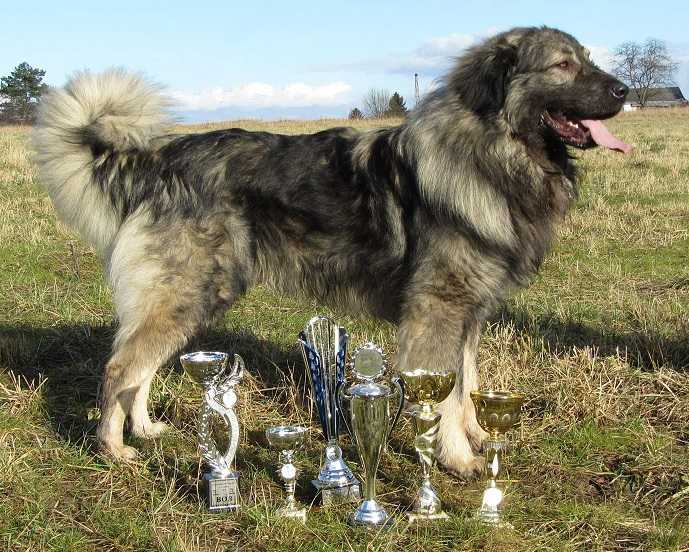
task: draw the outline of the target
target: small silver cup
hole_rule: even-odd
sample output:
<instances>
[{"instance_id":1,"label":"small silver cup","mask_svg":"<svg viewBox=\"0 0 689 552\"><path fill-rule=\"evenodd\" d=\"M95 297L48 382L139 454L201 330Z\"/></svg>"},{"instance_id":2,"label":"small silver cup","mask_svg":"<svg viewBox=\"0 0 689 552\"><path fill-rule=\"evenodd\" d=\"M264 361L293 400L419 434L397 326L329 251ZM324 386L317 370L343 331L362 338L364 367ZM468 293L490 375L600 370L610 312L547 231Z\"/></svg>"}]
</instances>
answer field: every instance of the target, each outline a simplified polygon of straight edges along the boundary
<instances>
[{"instance_id":1,"label":"small silver cup","mask_svg":"<svg viewBox=\"0 0 689 552\"><path fill-rule=\"evenodd\" d=\"M296 481L299 470L292 463L294 452L302 447L305 441L308 429L300 426L277 426L266 429L266 437L271 447L280 451L280 466L278 473L285 486L286 496L284 505L276 513L282 517L297 519L306 522L307 511L305 507L299 508L296 503L295 497Z\"/></svg>"},{"instance_id":2,"label":"small silver cup","mask_svg":"<svg viewBox=\"0 0 689 552\"><path fill-rule=\"evenodd\" d=\"M208 508L213 512L240 509L239 473L232 468L239 440L239 425L234 409L237 397L233 388L243 379L244 361L239 355L234 354L234 363L231 370L227 372L229 354L222 352L195 352L180 356L180 361L185 371L195 383L201 386L204 392L198 425L198 439L199 449L205 462L210 469L204 473L203 479L206 483ZM228 446L225 453L220 453L211 432L211 421L214 416L220 417L228 428Z\"/></svg>"}]
</instances>

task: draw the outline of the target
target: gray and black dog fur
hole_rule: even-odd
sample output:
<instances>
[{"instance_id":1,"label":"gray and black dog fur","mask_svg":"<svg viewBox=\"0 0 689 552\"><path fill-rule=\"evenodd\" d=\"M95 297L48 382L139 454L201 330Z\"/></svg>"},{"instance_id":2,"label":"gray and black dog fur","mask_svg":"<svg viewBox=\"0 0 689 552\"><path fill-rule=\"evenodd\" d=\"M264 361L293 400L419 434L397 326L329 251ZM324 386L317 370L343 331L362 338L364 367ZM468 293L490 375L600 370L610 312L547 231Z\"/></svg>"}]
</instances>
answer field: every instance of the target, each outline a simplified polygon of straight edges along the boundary
<instances>
[{"instance_id":1,"label":"gray and black dog fur","mask_svg":"<svg viewBox=\"0 0 689 552\"><path fill-rule=\"evenodd\" d=\"M454 394L442 404L438 457L448 470L466 477L481 467L477 452L484 437L467 394L477 387L476 355L483 321L509 289L525 284L540 265L550 244L554 223L562 219L577 192L574 169L564 141L542 118L548 110L581 119L604 119L616 115L624 100L609 90L621 84L590 61L588 53L572 36L550 28L519 28L495 36L465 52L440 87L428 95L401 126L361 133L348 128L335 128L311 135L289 136L233 129L186 135L165 134L167 105L158 88L136 74L115 70L96 75L83 72L43 99L34 141L42 179L61 218L78 230L103 256L120 324L111 357L105 368L98 437L105 451L117 457L132 458L136 450L123 444L123 425L129 416L133 433L153 438L165 427L150 420L147 409L148 390L157 368L181 348L212 316L222 315L250 286L260 283L398 323L399 365L418 368L448 366L460 372Z\"/></svg>"}]
</instances>

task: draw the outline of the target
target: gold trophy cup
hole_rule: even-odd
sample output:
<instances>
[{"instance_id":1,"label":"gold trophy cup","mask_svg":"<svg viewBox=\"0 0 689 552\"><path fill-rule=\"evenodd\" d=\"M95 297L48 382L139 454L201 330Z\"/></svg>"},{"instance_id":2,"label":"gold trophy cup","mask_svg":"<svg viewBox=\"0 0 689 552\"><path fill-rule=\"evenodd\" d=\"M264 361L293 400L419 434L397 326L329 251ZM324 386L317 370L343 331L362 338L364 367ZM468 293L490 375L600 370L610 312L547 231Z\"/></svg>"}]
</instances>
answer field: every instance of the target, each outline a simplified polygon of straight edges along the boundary
<instances>
[{"instance_id":1,"label":"gold trophy cup","mask_svg":"<svg viewBox=\"0 0 689 552\"><path fill-rule=\"evenodd\" d=\"M451 370L429 370L417 369L399 372L404 382L406 400L415 406L411 413L414 419L416 434L414 443L421 464L423 477L421 485L417 492L412 511L407 514L410 523L447 519L448 515L442 510L442 505L436 490L431 483L431 472L435 462L435 445L441 416L436 409L436 405L446 399L453 390L456 379L456 372Z\"/></svg>"},{"instance_id":2,"label":"gold trophy cup","mask_svg":"<svg viewBox=\"0 0 689 552\"><path fill-rule=\"evenodd\" d=\"M486 467L487 485L483 495L482 504L476 515L480 521L504 527L512 527L509 523L502 521L502 512L504 493L497 485L497 480L503 468L503 457L506 446L505 434L520 420L521 409L525 396L519 393L502 391L472 391L471 395L476 411L478 423L489 435L484 444L486 455Z\"/></svg>"}]
</instances>

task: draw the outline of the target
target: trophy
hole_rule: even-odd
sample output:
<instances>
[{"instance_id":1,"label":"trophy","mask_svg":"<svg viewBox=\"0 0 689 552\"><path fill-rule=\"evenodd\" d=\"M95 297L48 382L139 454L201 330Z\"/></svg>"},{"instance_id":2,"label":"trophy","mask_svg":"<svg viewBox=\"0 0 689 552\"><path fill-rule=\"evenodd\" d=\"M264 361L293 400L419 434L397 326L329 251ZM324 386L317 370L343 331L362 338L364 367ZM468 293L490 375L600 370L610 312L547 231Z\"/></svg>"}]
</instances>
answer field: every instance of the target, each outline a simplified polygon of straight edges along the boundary
<instances>
[{"instance_id":1,"label":"trophy","mask_svg":"<svg viewBox=\"0 0 689 552\"><path fill-rule=\"evenodd\" d=\"M446 399L454 388L456 377L456 372L452 370L430 370L416 369L400 372L404 384L406 400L415 406L411 413L414 419L416 434L414 443L422 469L423 479L417 492L412 511L407 514L410 523L448 519L448 515L443 511L440 499L431 482L430 475L435 462L435 445L441 416L436 410L436 405Z\"/></svg>"},{"instance_id":2,"label":"trophy","mask_svg":"<svg viewBox=\"0 0 689 552\"><path fill-rule=\"evenodd\" d=\"M298 509L295 499L296 480L298 471L292 462L292 458L295 451L303 446L308 429L300 426L276 426L265 430L266 437L271 447L280 451L280 466L278 473L284 484L286 493L285 504L276 512L280 517L293 518L305 522L307 511L304 507Z\"/></svg>"},{"instance_id":3,"label":"trophy","mask_svg":"<svg viewBox=\"0 0 689 552\"><path fill-rule=\"evenodd\" d=\"M497 480L503 468L503 457L506 446L505 433L511 429L519 420L522 405L525 398L523 394L503 391L471 391L471 397L476 410L478 423L489 435L484 444L486 452L486 465L487 485L483 494L482 505L475 516L482 522L505 527L512 527L509 523L502 521L501 513L503 505L504 491L497 486Z\"/></svg>"},{"instance_id":4,"label":"trophy","mask_svg":"<svg viewBox=\"0 0 689 552\"><path fill-rule=\"evenodd\" d=\"M338 401L349 400L351 428L364 471L364 499L349 520L351 524L371 528L387 525L390 518L382 505L377 502L375 488L377 469L381 455L390 434L400 416L404 402L404 383L398 378L392 378L392 386L385 382L380 382L385 370L385 361L381 351L373 344L367 344L356 351L353 357L353 372L358 381L346 390L339 388ZM399 395L399 403L393 418L391 415L391 402L395 395Z\"/></svg>"},{"instance_id":5,"label":"trophy","mask_svg":"<svg viewBox=\"0 0 689 552\"><path fill-rule=\"evenodd\" d=\"M342 451L338 443L338 431L341 418L337 400L337 390L344 382L344 370L348 336L344 328L340 327L330 318L318 316L310 320L303 331L299 334L299 338L312 389L312 398L316 406L326 443L324 451L324 460L316 480L311 483L321 491L323 506L328 506L337 503L356 501L360 498L360 484L342 457Z\"/></svg>"},{"instance_id":6,"label":"trophy","mask_svg":"<svg viewBox=\"0 0 689 552\"><path fill-rule=\"evenodd\" d=\"M195 352L180 356L180 361L184 369L194 382L203 387L204 394L198 425L198 439L200 452L210 470L204 473L203 479L206 483L208 505L211 512L240 509L239 472L233 470L232 466L239 440L239 427L237 417L233 409L237 399L233 387L242 380L244 368L244 360L238 355L234 354L234 363L230 372L226 370L229 358L228 354L221 352ZM211 419L218 416L227 426L228 436L228 446L224 454L220 453L211 432Z\"/></svg>"}]
</instances>

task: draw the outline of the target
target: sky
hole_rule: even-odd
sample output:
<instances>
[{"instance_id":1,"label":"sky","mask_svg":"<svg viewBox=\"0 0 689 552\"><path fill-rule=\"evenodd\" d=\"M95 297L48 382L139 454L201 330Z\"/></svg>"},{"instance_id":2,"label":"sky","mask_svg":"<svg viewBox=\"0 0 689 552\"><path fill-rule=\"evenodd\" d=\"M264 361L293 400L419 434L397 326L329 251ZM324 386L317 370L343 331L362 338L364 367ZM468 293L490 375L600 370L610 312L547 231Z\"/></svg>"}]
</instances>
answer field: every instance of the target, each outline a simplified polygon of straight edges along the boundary
<instances>
[{"instance_id":1,"label":"sky","mask_svg":"<svg viewBox=\"0 0 689 552\"><path fill-rule=\"evenodd\" d=\"M611 51L623 41L642 41L650 37L664 40L680 67L677 82L689 98L689 1L665 0L660 7L646 1L558 0L464 2L460 0L281 1L121 0L114 2L34 0L30 2L7 2L1 7L0 75L7 75L23 60L46 71L45 81L52 86L62 85L75 70L99 71L115 66L139 71L163 85L175 104L176 113L186 121L220 120L240 117L279 118L344 117L355 106L362 107L362 98L371 87L401 92L410 108L414 103L414 73L419 73L421 93L433 87L463 49L491 35L516 26L547 25L569 32L592 51L593 58L604 68L609 67Z\"/></svg>"}]
</instances>

